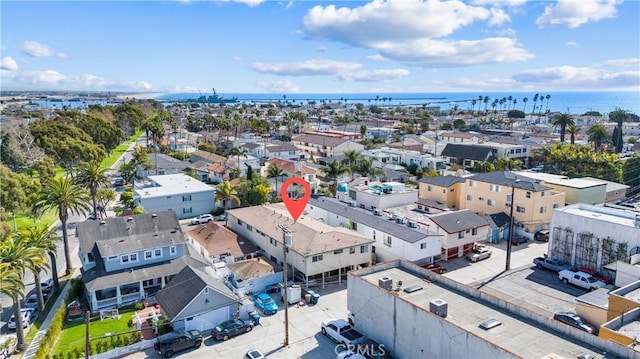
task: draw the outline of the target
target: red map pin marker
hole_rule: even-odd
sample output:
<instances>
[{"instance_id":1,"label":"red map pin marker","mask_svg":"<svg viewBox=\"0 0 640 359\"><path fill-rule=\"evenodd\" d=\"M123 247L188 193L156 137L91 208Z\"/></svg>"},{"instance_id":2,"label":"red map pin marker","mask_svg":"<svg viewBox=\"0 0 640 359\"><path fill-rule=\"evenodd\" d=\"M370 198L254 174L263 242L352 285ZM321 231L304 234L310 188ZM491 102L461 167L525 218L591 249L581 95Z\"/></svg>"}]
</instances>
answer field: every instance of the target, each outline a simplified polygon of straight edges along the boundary
<instances>
[{"instance_id":1,"label":"red map pin marker","mask_svg":"<svg viewBox=\"0 0 640 359\"><path fill-rule=\"evenodd\" d=\"M296 222L304 210L309 200L311 195L311 191L310 186L307 181L302 178L294 177L290 178L283 183L281 189L281 197L287 209L295 222ZM304 190L304 196L300 199L296 200L289 198L287 190L291 184L298 184L303 186Z\"/></svg>"}]
</instances>

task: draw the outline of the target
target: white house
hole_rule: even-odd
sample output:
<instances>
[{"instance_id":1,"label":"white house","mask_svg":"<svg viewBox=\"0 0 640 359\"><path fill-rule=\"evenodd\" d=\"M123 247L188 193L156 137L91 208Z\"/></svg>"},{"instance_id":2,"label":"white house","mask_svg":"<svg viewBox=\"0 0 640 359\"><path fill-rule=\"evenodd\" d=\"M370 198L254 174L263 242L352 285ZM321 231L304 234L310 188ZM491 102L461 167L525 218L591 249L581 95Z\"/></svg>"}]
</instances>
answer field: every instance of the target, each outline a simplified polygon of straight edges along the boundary
<instances>
[{"instance_id":1,"label":"white house","mask_svg":"<svg viewBox=\"0 0 640 359\"><path fill-rule=\"evenodd\" d=\"M236 292L246 295L256 294L266 290L271 287L283 282L283 272L281 267L263 258L254 258L232 263L227 265L230 273L228 277L229 284L234 288Z\"/></svg>"},{"instance_id":2,"label":"white house","mask_svg":"<svg viewBox=\"0 0 640 359\"><path fill-rule=\"evenodd\" d=\"M189 218L202 214L209 213L215 209L215 188L199 181L185 174L172 174L174 175L149 176L148 181L138 182L134 183L134 205L140 205L144 208L145 212L150 212L171 210L175 211L179 219Z\"/></svg>"},{"instance_id":3,"label":"white house","mask_svg":"<svg viewBox=\"0 0 640 359\"><path fill-rule=\"evenodd\" d=\"M459 211L452 211L426 216L423 219L429 224L429 229L439 234L443 234L441 241L443 253L443 260L458 258L468 254L473 248L473 243L487 240L489 233L489 225L485 219L477 214L469 210L461 210Z\"/></svg>"},{"instance_id":4,"label":"white house","mask_svg":"<svg viewBox=\"0 0 640 359\"><path fill-rule=\"evenodd\" d=\"M248 155L230 156L226 164L229 167L233 169L239 169L242 176L246 176L247 170L250 165L254 172L259 171L260 167L260 160L256 157L246 154Z\"/></svg>"},{"instance_id":5,"label":"white house","mask_svg":"<svg viewBox=\"0 0 640 359\"><path fill-rule=\"evenodd\" d=\"M227 264L248 259L255 258L258 254L259 250L254 244L240 237L235 233L227 228L211 220L210 222L198 225L186 233L187 242L198 253L205 258L211 263L223 262Z\"/></svg>"},{"instance_id":6,"label":"white house","mask_svg":"<svg viewBox=\"0 0 640 359\"><path fill-rule=\"evenodd\" d=\"M405 184L398 182L388 182L370 181L366 178L362 178L348 186L342 182L337 188L336 193L337 199L343 202L352 203L352 205L367 209L381 209L414 203L418 198L418 189L408 188Z\"/></svg>"}]
</instances>

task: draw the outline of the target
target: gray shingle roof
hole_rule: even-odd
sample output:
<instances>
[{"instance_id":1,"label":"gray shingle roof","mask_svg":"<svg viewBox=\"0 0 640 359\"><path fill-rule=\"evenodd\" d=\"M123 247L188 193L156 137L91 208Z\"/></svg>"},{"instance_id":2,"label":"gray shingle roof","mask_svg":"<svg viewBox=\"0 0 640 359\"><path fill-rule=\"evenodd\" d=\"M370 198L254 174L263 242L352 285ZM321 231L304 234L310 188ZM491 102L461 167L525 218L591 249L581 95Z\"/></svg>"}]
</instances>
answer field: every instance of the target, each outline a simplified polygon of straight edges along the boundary
<instances>
[{"instance_id":1,"label":"gray shingle roof","mask_svg":"<svg viewBox=\"0 0 640 359\"><path fill-rule=\"evenodd\" d=\"M152 164L157 165L158 168L165 169L176 169L181 171L186 169L190 167L190 163L185 161L180 160L164 154L156 154L149 156L149 160L150 160Z\"/></svg>"},{"instance_id":2,"label":"gray shingle roof","mask_svg":"<svg viewBox=\"0 0 640 359\"><path fill-rule=\"evenodd\" d=\"M525 177L518 177L510 171L495 171L493 172L477 174L467 179L511 187L512 186L516 188L534 192L551 190L552 188L541 184L537 181L533 179Z\"/></svg>"},{"instance_id":3,"label":"gray shingle roof","mask_svg":"<svg viewBox=\"0 0 640 359\"><path fill-rule=\"evenodd\" d=\"M454 233L481 227L489 225L481 216L469 210L459 210L461 211L446 212L433 215L429 218L448 233Z\"/></svg>"},{"instance_id":4,"label":"gray shingle roof","mask_svg":"<svg viewBox=\"0 0 640 359\"><path fill-rule=\"evenodd\" d=\"M440 236L437 234L420 229L411 228L406 225L398 224L386 217L382 216L376 216L371 212L360 208L350 207L348 203L343 203L333 198L321 196L312 196L307 205L318 207L333 213L338 213L342 216L350 218L355 222L368 226L399 239L410 243L414 243L429 236Z\"/></svg>"},{"instance_id":5,"label":"gray shingle roof","mask_svg":"<svg viewBox=\"0 0 640 359\"><path fill-rule=\"evenodd\" d=\"M198 269L191 266L185 266L182 270L171 279L164 288L159 291L155 296L162 309L167 315L171 319L175 318L206 286L220 294L216 298L217 303L211 303L212 309L218 307L227 306L237 302L238 298L232 291L219 281Z\"/></svg>"},{"instance_id":6,"label":"gray shingle roof","mask_svg":"<svg viewBox=\"0 0 640 359\"><path fill-rule=\"evenodd\" d=\"M94 244L98 248L100 255L104 257L134 252L147 249L184 244L183 234L175 212L171 211L159 211L161 212L119 217L111 217L101 220L79 222L75 230L80 243L80 247L87 253L93 250Z\"/></svg>"},{"instance_id":7,"label":"gray shingle roof","mask_svg":"<svg viewBox=\"0 0 640 359\"><path fill-rule=\"evenodd\" d=\"M448 143L442 151L441 155L445 157L451 157L455 158L472 160L477 161L483 161L494 162L496 158L492 151L490 147L483 146L473 145L456 144Z\"/></svg>"},{"instance_id":8,"label":"gray shingle roof","mask_svg":"<svg viewBox=\"0 0 640 359\"><path fill-rule=\"evenodd\" d=\"M464 178L448 175L443 176L431 177L424 177L420 179L420 182L434 185L442 187L449 187L456 183L463 183L467 180Z\"/></svg>"},{"instance_id":9,"label":"gray shingle roof","mask_svg":"<svg viewBox=\"0 0 640 359\"><path fill-rule=\"evenodd\" d=\"M304 134L299 136L292 139L292 141L300 142L305 143L310 143L318 145L322 145L330 147L334 147L339 145L348 141L347 139L344 139L333 137L318 135Z\"/></svg>"}]
</instances>

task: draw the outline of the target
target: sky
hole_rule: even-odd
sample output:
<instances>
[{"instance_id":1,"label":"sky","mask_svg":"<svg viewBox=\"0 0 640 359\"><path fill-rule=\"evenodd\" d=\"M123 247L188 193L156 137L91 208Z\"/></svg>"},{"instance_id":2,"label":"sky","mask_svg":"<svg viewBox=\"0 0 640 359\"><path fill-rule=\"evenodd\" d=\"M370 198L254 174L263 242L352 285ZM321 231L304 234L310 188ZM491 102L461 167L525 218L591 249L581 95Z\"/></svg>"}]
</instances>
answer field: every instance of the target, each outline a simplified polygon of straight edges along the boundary
<instances>
[{"instance_id":1,"label":"sky","mask_svg":"<svg viewBox=\"0 0 640 359\"><path fill-rule=\"evenodd\" d=\"M221 93L360 93L510 91L640 91L640 1L602 0L561 0L557 1L497 0L446 1L442 0L300 1L234 0L221 1L21 1L1 0L0 5L0 90L110 91L171 93L190 92L210 95L214 88Z\"/></svg>"}]
</instances>

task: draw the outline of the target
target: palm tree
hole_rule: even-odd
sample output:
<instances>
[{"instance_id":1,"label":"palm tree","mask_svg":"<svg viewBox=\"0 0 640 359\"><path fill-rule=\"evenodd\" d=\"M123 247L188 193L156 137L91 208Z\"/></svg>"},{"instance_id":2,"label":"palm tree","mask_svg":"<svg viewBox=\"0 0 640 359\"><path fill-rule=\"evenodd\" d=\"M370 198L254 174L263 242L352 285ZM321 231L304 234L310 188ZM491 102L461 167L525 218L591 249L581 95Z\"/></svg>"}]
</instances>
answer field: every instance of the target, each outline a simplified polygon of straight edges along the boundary
<instances>
[{"instance_id":1,"label":"palm tree","mask_svg":"<svg viewBox=\"0 0 640 359\"><path fill-rule=\"evenodd\" d=\"M276 197L278 194L278 177L280 177L284 175L284 173L281 169L276 166L272 164L270 164L267 170L267 177L270 178L275 178L275 187Z\"/></svg>"},{"instance_id":2,"label":"palm tree","mask_svg":"<svg viewBox=\"0 0 640 359\"><path fill-rule=\"evenodd\" d=\"M570 134L570 142L571 144L575 144L575 138L576 136L579 132L579 127L576 126L575 123L570 125L567 128L567 133Z\"/></svg>"},{"instance_id":3,"label":"palm tree","mask_svg":"<svg viewBox=\"0 0 640 359\"><path fill-rule=\"evenodd\" d=\"M15 236L21 241L32 247L37 248L43 251L43 253L48 254L50 261L49 266L51 269L54 289L52 290L56 293L59 289L59 285L57 273L57 262L56 264L57 250L56 241L60 240L54 229L49 229L45 227L30 227L32 228L20 230ZM44 308L44 299L42 294L41 283L39 276L39 272L47 268L43 267L34 273L36 292L38 299L39 308Z\"/></svg>"},{"instance_id":4,"label":"palm tree","mask_svg":"<svg viewBox=\"0 0 640 359\"><path fill-rule=\"evenodd\" d=\"M27 243L18 239L17 236L11 236L0 243L0 259L10 270L14 270L22 282L27 269L35 271L43 265L47 264L43 251L37 248L31 246ZM16 327L17 345L20 350L24 350L25 345L24 340L24 331L21 324L20 297L24 297L24 285L21 291L11 293L11 297L13 302L14 316L16 319ZM41 306L41 311L45 308ZM4 294L4 288L2 290Z\"/></svg>"},{"instance_id":5,"label":"palm tree","mask_svg":"<svg viewBox=\"0 0 640 359\"><path fill-rule=\"evenodd\" d=\"M325 174L325 176L333 182L330 187L331 192L335 195L337 184L337 179L345 173L349 172L349 168L342 163L336 159L333 159L332 161L322 168L322 169Z\"/></svg>"},{"instance_id":6,"label":"palm tree","mask_svg":"<svg viewBox=\"0 0 640 359\"><path fill-rule=\"evenodd\" d=\"M525 96L523 99L524 106L523 107L523 111L525 114L526 116L526 107L528 100L527 96L526 98Z\"/></svg>"},{"instance_id":7,"label":"palm tree","mask_svg":"<svg viewBox=\"0 0 640 359\"><path fill-rule=\"evenodd\" d=\"M342 159L342 163L347 166L348 166L350 172L353 174L358 162L363 158L359 153L358 151L354 150L348 150L344 152L344 158ZM353 175L352 178L353 180Z\"/></svg>"},{"instance_id":8,"label":"palm tree","mask_svg":"<svg viewBox=\"0 0 640 359\"><path fill-rule=\"evenodd\" d=\"M559 127L560 127L560 142L564 142L565 138L566 128L571 125L575 123L572 117L567 113L563 113L565 114L561 114L555 115L552 121L552 125Z\"/></svg>"},{"instance_id":9,"label":"palm tree","mask_svg":"<svg viewBox=\"0 0 640 359\"><path fill-rule=\"evenodd\" d=\"M66 266L66 275L70 275L72 268L71 257L69 249L67 223L69 217L69 213L85 216L90 207L89 202L90 198L89 194L81 187L75 184L68 178L56 177L44 185L33 208L33 212L40 215L48 210L54 210L58 212L58 217L61 223L63 237Z\"/></svg>"},{"instance_id":10,"label":"palm tree","mask_svg":"<svg viewBox=\"0 0 640 359\"><path fill-rule=\"evenodd\" d=\"M224 202L224 209L227 210L229 206L229 201L234 201L239 204L241 202L235 190L235 186L232 186L229 181L225 181L225 182L218 184L216 187L215 202Z\"/></svg>"},{"instance_id":11,"label":"palm tree","mask_svg":"<svg viewBox=\"0 0 640 359\"><path fill-rule=\"evenodd\" d=\"M24 295L25 286L21 275L21 271L11 266L10 263L0 262L0 293L12 299L13 305L13 309L15 318L20 318L20 298L25 296ZM21 325L16 325L17 349L20 350L25 350L24 335L24 330ZM0 242L0 247L2 247L2 242Z\"/></svg>"},{"instance_id":12,"label":"palm tree","mask_svg":"<svg viewBox=\"0 0 640 359\"><path fill-rule=\"evenodd\" d=\"M615 108L617 109L609 113L609 117L610 121L614 121L617 122L617 126L618 130L616 133L616 137L614 140L616 147L616 153L622 152L623 140L622 141L623 135L622 126L623 122L628 120L629 116L628 112L619 108Z\"/></svg>"},{"instance_id":13,"label":"palm tree","mask_svg":"<svg viewBox=\"0 0 640 359\"><path fill-rule=\"evenodd\" d=\"M354 171L358 173L364 177L373 177L383 173L381 169L373 165L373 160L364 158L357 162L355 166Z\"/></svg>"},{"instance_id":14,"label":"palm tree","mask_svg":"<svg viewBox=\"0 0 640 359\"><path fill-rule=\"evenodd\" d=\"M107 173L107 169L102 167L100 161L89 161L91 162L86 162L78 166L75 182L89 191L92 199L93 212L97 219L100 214L98 211L96 198L99 188L109 186L111 180Z\"/></svg>"},{"instance_id":15,"label":"palm tree","mask_svg":"<svg viewBox=\"0 0 640 359\"><path fill-rule=\"evenodd\" d=\"M592 125L587 132L588 136L588 140L594 144L594 150L600 153L602 144L606 143L609 139L609 135L604 125L600 124Z\"/></svg>"},{"instance_id":16,"label":"palm tree","mask_svg":"<svg viewBox=\"0 0 640 359\"><path fill-rule=\"evenodd\" d=\"M228 156L229 157L237 156L237 169L239 173L241 173L240 168L240 157L243 156L247 159L247 149L245 148L232 147L229 151Z\"/></svg>"}]
</instances>

